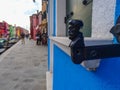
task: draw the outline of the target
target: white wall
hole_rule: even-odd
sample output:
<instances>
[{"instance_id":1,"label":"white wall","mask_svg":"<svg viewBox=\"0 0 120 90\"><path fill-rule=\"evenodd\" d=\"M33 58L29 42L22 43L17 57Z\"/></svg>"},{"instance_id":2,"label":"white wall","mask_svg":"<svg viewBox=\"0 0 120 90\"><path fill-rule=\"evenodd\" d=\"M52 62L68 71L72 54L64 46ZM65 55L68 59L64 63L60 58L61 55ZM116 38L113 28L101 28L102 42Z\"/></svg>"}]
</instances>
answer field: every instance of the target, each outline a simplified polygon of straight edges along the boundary
<instances>
[{"instance_id":1,"label":"white wall","mask_svg":"<svg viewBox=\"0 0 120 90\"><path fill-rule=\"evenodd\" d=\"M57 32L56 30L56 36L66 36L66 29L65 31L66 27L64 22L64 18L66 15L66 0L57 0L57 9L56 7L57 15L56 19L57 18L56 24L57 22L56 27Z\"/></svg>"},{"instance_id":2,"label":"white wall","mask_svg":"<svg viewBox=\"0 0 120 90\"><path fill-rule=\"evenodd\" d=\"M112 27L114 24L114 19L115 5L116 1L115 3L116 0L93 0L93 4L92 17L92 37L93 37L97 38L95 37L102 38L112 38L112 34L109 32Z\"/></svg>"},{"instance_id":3,"label":"white wall","mask_svg":"<svg viewBox=\"0 0 120 90\"><path fill-rule=\"evenodd\" d=\"M49 17L48 22L48 27L49 31L48 29L48 35L51 36L52 36L53 32L53 16L54 18L53 13L53 0L50 0L49 3L49 9L48 7L49 11L49 14L48 19Z\"/></svg>"}]
</instances>

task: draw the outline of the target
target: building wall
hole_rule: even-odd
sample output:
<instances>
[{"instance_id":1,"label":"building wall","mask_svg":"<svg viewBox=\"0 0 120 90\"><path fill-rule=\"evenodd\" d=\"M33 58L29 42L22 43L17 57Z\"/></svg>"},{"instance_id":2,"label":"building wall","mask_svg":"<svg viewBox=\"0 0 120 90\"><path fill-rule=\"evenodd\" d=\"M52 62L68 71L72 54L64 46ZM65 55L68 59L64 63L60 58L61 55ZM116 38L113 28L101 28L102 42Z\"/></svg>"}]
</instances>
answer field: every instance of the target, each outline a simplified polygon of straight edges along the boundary
<instances>
[{"instance_id":1,"label":"building wall","mask_svg":"<svg viewBox=\"0 0 120 90\"><path fill-rule=\"evenodd\" d=\"M18 27L16 27L16 34L19 39L20 37L20 28Z\"/></svg>"},{"instance_id":2,"label":"building wall","mask_svg":"<svg viewBox=\"0 0 120 90\"><path fill-rule=\"evenodd\" d=\"M114 14L115 10L115 6L116 0L98 0L100 1L96 0L93 0L93 7L92 11L93 9L92 14L92 37L99 38L112 38L112 34L109 32L111 28L114 24L114 20L115 12Z\"/></svg>"},{"instance_id":3,"label":"building wall","mask_svg":"<svg viewBox=\"0 0 120 90\"><path fill-rule=\"evenodd\" d=\"M48 2L44 1L42 3L42 12L46 11L46 7L47 3Z\"/></svg>"},{"instance_id":4,"label":"building wall","mask_svg":"<svg viewBox=\"0 0 120 90\"><path fill-rule=\"evenodd\" d=\"M38 15L38 24L39 26L42 22L42 13L41 11Z\"/></svg>"},{"instance_id":5,"label":"building wall","mask_svg":"<svg viewBox=\"0 0 120 90\"><path fill-rule=\"evenodd\" d=\"M62 36L61 42L59 38L60 37L50 37L49 46L49 63L48 63L50 72L52 72L52 79L53 81L52 90L120 90L120 67L119 63L120 63L119 57L117 58L102 59L98 68L95 72L93 71L89 71L81 65L79 64L77 65L72 62L70 55L69 40L63 37ZM93 4L92 23L92 37L97 38L112 38L111 34L108 33L110 29L114 24L116 20L116 19L120 14L119 10L120 8L120 4L119 6L120 0L109 0L103 1L93 0ZM54 16L53 21L56 21L56 23L58 19L56 17L57 16L56 12L57 11L53 11L53 15L56 15L56 16ZM53 27L55 27L53 31L54 31L53 33L61 29L54 26L57 24L53 22ZM57 7L55 4L59 4L54 0L53 4ZM99 31L99 35L95 35L97 31L97 34ZM55 9L52 10L59 10L57 8ZM50 21L51 23L52 21L52 20ZM98 19L99 17L99 21ZM102 31L103 29L103 33Z\"/></svg>"},{"instance_id":6,"label":"building wall","mask_svg":"<svg viewBox=\"0 0 120 90\"><path fill-rule=\"evenodd\" d=\"M33 33L32 26L32 16L29 16L30 22L30 31L31 39L33 37Z\"/></svg>"},{"instance_id":7,"label":"building wall","mask_svg":"<svg viewBox=\"0 0 120 90\"><path fill-rule=\"evenodd\" d=\"M33 39L36 40L36 33L37 21L37 14L34 14L33 17Z\"/></svg>"},{"instance_id":8,"label":"building wall","mask_svg":"<svg viewBox=\"0 0 120 90\"><path fill-rule=\"evenodd\" d=\"M36 28L38 24L38 21L37 14L32 14L34 15L30 16L30 28L31 38L35 40L36 40Z\"/></svg>"},{"instance_id":9,"label":"building wall","mask_svg":"<svg viewBox=\"0 0 120 90\"><path fill-rule=\"evenodd\" d=\"M96 72L92 72L88 71L83 67L81 65L77 65L73 64L69 55L64 52L56 45L54 45L54 66L53 73L54 71L53 78L53 90L119 90L120 88L119 83L120 85L119 79L120 81L120 77L119 69L120 71L119 65L120 61L119 60L120 58L106 59L102 60L101 64L97 71Z\"/></svg>"},{"instance_id":10,"label":"building wall","mask_svg":"<svg viewBox=\"0 0 120 90\"><path fill-rule=\"evenodd\" d=\"M64 17L66 16L66 6L65 8L66 4L65 0L57 0L56 5L57 3L56 7L55 11L56 9L56 20L55 18L56 22L56 27L55 25L56 29L57 29L55 34L53 35L60 36L65 36L66 34L66 29L65 31L66 27L65 29ZM61 12L62 9L62 14ZM62 8L61 6L62 4ZM54 3L55 3L55 2L54 1ZM62 3L63 2L65 3ZM55 7L54 6L54 8L55 8Z\"/></svg>"},{"instance_id":11,"label":"building wall","mask_svg":"<svg viewBox=\"0 0 120 90\"><path fill-rule=\"evenodd\" d=\"M114 23L115 24L117 19L120 15L120 0L116 0L116 7L114 8L116 8L115 12L115 16Z\"/></svg>"},{"instance_id":12,"label":"building wall","mask_svg":"<svg viewBox=\"0 0 120 90\"><path fill-rule=\"evenodd\" d=\"M9 25L7 22L3 21L4 22L0 22L0 38L5 38L6 37L8 33L8 31L9 27L8 29Z\"/></svg>"},{"instance_id":13,"label":"building wall","mask_svg":"<svg viewBox=\"0 0 120 90\"><path fill-rule=\"evenodd\" d=\"M53 35L53 24L54 26L53 21L53 16L54 18L53 13L53 0L51 0L50 2L49 0L48 7L48 23L49 21L48 26L48 35L51 36Z\"/></svg>"}]
</instances>

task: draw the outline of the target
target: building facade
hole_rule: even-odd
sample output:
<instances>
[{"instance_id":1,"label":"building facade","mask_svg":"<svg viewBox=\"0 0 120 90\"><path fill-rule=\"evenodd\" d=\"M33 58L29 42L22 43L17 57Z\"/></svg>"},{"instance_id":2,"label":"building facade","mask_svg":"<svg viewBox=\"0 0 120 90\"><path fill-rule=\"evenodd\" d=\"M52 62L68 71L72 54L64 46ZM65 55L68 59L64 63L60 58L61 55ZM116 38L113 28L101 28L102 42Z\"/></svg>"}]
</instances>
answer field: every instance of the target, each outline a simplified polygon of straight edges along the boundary
<instances>
[{"instance_id":1,"label":"building facade","mask_svg":"<svg viewBox=\"0 0 120 90\"><path fill-rule=\"evenodd\" d=\"M42 34L42 26L41 28L42 20L42 12L41 11L37 14L38 16L38 24L36 28L37 30L37 32L41 32Z\"/></svg>"},{"instance_id":2,"label":"building facade","mask_svg":"<svg viewBox=\"0 0 120 90\"><path fill-rule=\"evenodd\" d=\"M38 18L37 14L32 14L34 15L30 16L30 30L31 38L35 40L36 40L36 36L37 28L36 28L38 24Z\"/></svg>"},{"instance_id":3,"label":"building facade","mask_svg":"<svg viewBox=\"0 0 120 90\"><path fill-rule=\"evenodd\" d=\"M97 45L110 44L114 43L112 38L114 38L110 32L111 29L116 22L116 21L120 14L119 9L120 11L120 0L88 0L86 1L91 1L86 4L83 3L84 0L49 0L48 3L48 33L49 37L48 46L48 62L47 83L47 90L119 90L120 88L120 75L119 70L120 72L120 67L119 63L120 63L119 56L118 58L100 59L92 61L87 62L87 61L81 64L74 64L71 59L70 49L69 45L71 41L69 40L68 35L68 21L71 19L75 19L82 20L84 24L82 31L85 38L85 45L88 46ZM97 70L95 71L91 71L88 69L92 67L97 68Z\"/></svg>"},{"instance_id":4,"label":"building facade","mask_svg":"<svg viewBox=\"0 0 120 90\"><path fill-rule=\"evenodd\" d=\"M0 22L0 38L4 38L8 36L7 35L9 32L9 24L7 22L3 21L4 22Z\"/></svg>"},{"instance_id":5,"label":"building facade","mask_svg":"<svg viewBox=\"0 0 120 90\"><path fill-rule=\"evenodd\" d=\"M43 33L47 33L48 30L46 29L48 28L47 25L47 12L48 0L42 0L42 9L39 13L39 10L37 10L37 14L32 14L34 15L30 16L30 30L31 38L35 40L36 40L35 37L35 36L38 30L38 33L40 30L41 34ZM33 0L34 3L37 1Z\"/></svg>"}]
</instances>

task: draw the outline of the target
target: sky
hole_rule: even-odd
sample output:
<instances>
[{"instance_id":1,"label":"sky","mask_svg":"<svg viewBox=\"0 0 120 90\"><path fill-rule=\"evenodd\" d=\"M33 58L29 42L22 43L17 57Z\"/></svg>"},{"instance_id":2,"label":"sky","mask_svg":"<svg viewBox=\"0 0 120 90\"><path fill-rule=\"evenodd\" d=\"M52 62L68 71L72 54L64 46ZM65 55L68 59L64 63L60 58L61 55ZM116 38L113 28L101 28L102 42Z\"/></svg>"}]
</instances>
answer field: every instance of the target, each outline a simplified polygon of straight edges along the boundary
<instances>
[{"instance_id":1,"label":"sky","mask_svg":"<svg viewBox=\"0 0 120 90\"><path fill-rule=\"evenodd\" d=\"M43 0L34 0L36 1L34 4L33 0L0 0L0 22L5 21L9 24L14 25L16 24L16 26L20 26L24 28L29 30L30 26L30 21L29 16L31 16L33 14L37 13L37 10L41 11L42 6L40 5L42 5L41 2Z\"/></svg>"}]
</instances>

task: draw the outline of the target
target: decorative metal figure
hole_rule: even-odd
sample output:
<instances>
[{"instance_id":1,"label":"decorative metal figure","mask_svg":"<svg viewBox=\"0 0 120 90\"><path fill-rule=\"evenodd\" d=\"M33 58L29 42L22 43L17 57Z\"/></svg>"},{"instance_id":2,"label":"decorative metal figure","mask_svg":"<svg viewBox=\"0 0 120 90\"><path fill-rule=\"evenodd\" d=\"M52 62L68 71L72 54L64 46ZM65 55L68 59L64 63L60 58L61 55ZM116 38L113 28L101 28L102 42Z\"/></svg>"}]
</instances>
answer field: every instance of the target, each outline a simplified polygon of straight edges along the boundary
<instances>
[{"instance_id":1,"label":"decorative metal figure","mask_svg":"<svg viewBox=\"0 0 120 90\"><path fill-rule=\"evenodd\" d=\"M103 59L105 58L120 57L120 44L113 44L99 45L89 46L85 46L84 42L84 38L82 32L80 30L83 26L83 22L80 20L70 20L69 23L69 31L68 29L69 38L71 41L70 45L69 46L71 50L71 56L73 63L78 64L79 64L86 60L86 61L89 60ZM117 34L117 38L118 36L120 37L119 31L120 29L118 28L114 29L114 31L118 33L115 34ZM118 40L119 42L119 37Z\"/></svg>"}]
</instances>

